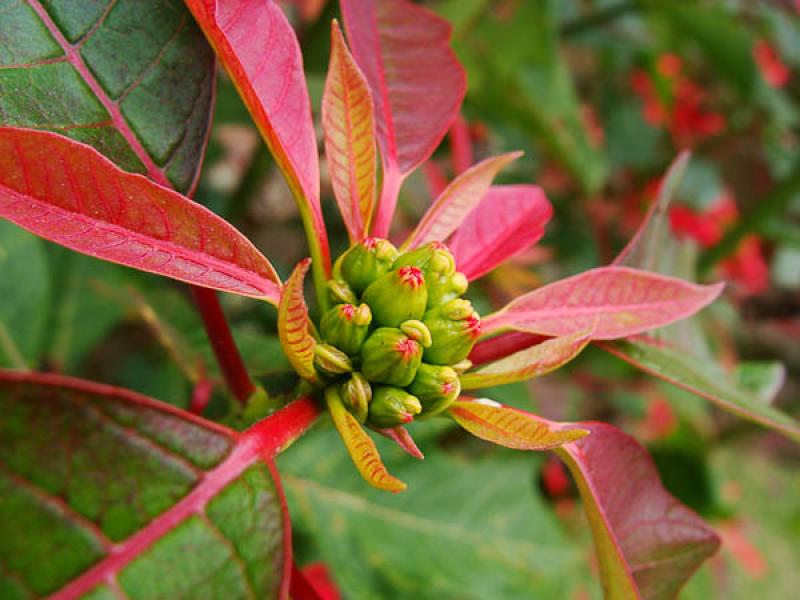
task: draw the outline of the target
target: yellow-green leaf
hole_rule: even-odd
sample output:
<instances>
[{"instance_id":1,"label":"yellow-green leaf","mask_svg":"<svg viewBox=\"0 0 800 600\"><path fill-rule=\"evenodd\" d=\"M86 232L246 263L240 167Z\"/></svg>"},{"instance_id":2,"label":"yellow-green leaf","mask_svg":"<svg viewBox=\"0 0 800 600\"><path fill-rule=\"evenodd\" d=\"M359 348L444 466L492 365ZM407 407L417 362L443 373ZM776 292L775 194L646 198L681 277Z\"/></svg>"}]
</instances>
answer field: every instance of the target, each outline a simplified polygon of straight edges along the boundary
<instances>
[{"instance_id":1,"label":"yellow-green leaf","mask_svg":"<svg viewBox=\"0 0 800 600\"><path fill-rule=\"evenodd\" d=\"M494 402L481 399L476 401L456 401L448 412L459 425L475 436L490 442L510 448L524 450L549 450L584 437L589 433L582 429L561 429L559 425L519 410L504 406Z\"/></svg>"},{"instance_id":2,"label":"yellow-green leaf","mask_svg":"<svg viewBox=\"0 0 800 600\"><path fill-rule=\"evenodd\" d=\"M495 362L489 364L475 371L464 374L461 378L461 386L463 390L476 389L522 381L547 374L559 368L574 358L584 349L591 339L591 332L584 331L565 336L554 338L513 354Z\"/></svg>"},{"instance_id":3,"label":"yellow-green leaf","mask_svg":"<svg viewBox=\"0 0 800 600\"><path fill-rule=\"evenodd\" d=\"M322 105L322 122L325 138L325 148L334 194L344 222L352 240L359 240L366 236L375 202L376 174L376 144L372 97L366 79L350 54L337 22L333 20L331 36L331 54Z\"/></svg>"},{"instance_id":4,"label":"yellow-green leaf","mask_svg":"<svg viewBox=\"0 0 800 600\"><path fill-rule=\"evenodd\" d=\"M305 259L298 264L283 288L279 305L278 322L279 339L289 362L298 374L305 379L316 382L317 377L313 364L316 341L311 333L307 306L304 298L303 283L312 259Z\"/></svg>"},{"instance_id":5,"label":"yellow-green leaf","mask_svg":"<svg viewBox=\"0 0 800 600\"><path fill-rule=\"evenodd\" d=\"M335 393L326 392L326 401L333 421L356 467L364 479L374 487L393 492L399 492L406 489L406 484L390 474L384 465L373 441L353 416L349 413Z\"/></svg>"}]
</instances>

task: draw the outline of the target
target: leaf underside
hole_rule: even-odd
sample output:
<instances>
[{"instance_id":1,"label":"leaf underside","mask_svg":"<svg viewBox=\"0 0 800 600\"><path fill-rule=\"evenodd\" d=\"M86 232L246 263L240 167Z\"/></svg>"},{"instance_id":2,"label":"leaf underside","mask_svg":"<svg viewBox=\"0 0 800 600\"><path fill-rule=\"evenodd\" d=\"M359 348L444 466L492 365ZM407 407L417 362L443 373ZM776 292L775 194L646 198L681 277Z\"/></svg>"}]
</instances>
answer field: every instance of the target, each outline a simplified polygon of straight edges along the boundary
<instances>
[{"instance_id":1,"label":"leaf underside","mask_svg":"<svg viewBox=\"0 0 800 600\"><path fill-rule=\"evenodd\" d=\"M220 597L239 599L278 597L286 562L283 548L285 527L280 490L270 463L263 461L231 431L130 392L64 377L0 371L0 511L0 563L0 588L3 598L38 598L54 593L53 598L135 598Z\"/></svg>"}]
</instances>

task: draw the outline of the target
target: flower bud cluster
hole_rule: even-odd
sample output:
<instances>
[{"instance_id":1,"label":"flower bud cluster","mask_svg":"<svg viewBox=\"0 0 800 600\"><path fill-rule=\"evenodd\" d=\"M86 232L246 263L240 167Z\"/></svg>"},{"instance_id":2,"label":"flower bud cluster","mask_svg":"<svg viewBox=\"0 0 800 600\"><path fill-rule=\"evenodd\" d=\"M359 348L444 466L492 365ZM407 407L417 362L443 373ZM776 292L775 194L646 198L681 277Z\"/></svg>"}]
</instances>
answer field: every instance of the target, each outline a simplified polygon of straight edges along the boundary
<instances>
[{"instance_id":1,"label":"flower bud cluster","mask_svg":"<svg viewBox=\"0 0 800 600\"><path fill-rule=\"evenodd\" d=\"M322 317L319 330L321 341L316 345L315 368L331 393L338 393L344 404L359 422L378 428L390 428L410 422L415 418L433 416L447 409L460 393L459 373L470 367L467 357L480 333L480 318L469 301L460 298L468 286L466 276L458 272L452 255L444 244L433 242L400 255L388 240L369 238L353 246L336 261L333 280L328 283L328 292L333 305Z\"/></svg>"}]
</instances>

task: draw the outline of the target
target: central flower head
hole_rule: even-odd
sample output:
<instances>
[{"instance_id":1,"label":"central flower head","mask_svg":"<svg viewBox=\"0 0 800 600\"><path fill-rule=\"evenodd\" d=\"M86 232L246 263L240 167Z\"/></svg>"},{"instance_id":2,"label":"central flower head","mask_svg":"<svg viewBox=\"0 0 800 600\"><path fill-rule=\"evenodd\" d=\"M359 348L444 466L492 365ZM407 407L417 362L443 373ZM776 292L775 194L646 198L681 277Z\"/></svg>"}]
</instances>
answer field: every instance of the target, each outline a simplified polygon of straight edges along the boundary
<instances>
[{"instance_id":1,"label":"central flower head","mask_svg":"<svg viewBox=\"0 0 800 600\"><path fill-rule=\"evenodd\" d=\"M460 394L459 372L468 367L466 359L480 332L480 318L469 301L461 298L467 288L467 278L456 270L455 260L446 245L433 242L401 254L385 239L367 238L346 251L334 264L334 277L328 287L333 306L323 315L319 330L323 351L318 361L320 382L330 391L336 392L357 420L377 428L393 427L404 424L416 417L428 417L446 410Z\"/></svg>"}]
</instances>

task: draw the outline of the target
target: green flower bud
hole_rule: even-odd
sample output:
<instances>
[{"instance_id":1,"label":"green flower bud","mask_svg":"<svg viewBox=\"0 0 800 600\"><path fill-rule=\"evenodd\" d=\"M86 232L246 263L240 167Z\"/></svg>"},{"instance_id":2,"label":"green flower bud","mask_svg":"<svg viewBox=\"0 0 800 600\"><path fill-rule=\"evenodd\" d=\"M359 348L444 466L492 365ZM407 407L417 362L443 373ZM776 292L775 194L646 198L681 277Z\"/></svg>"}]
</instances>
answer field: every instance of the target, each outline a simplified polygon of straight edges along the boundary
<instances>
[{"instance_id":1,"label":"green flower bud","mask_svg":"<svg viewBox=\"0 0 800 600\"><path fill-rule=\"evenodd\" d=\"M468 279L462 272L456 272L451 275L433 275L428 277L426 281L428 289L428 307L431 308L441 304L458 298L466 292L468 288Z\"/></svg>"},{"instance_id":2,"label":"green flower bud","mask_svg":"<svg viewBox=\"0 0 800 600\"><path fill-rule=\"evenodd\" d=\"M334 346L327 344L317 344L315 347L314 366L319 372L327 376L334 377L342 374L351 372L353 369L351 360L346 354Z\"/></svg>"},{"instance_id":3,"label":"green flower bud","mask_svg":"<svg viewBox=\"0 0 800 600\"><path fill-rule=\"evenodd\" d=\"M344 280L338 279L329 280L327 284L329 296L334 304L339 304L343 303L350 304L357 304L358 300L355 294L348 284Z\"/></svg>"},{"instance_id":4,"label":"green flower bud","mask_svg":"<svg viewBox=\"0 0 800 600\"><path fill-rule=\"evenodd\" d=\"M335 277L344 279L357 294L361 294L372 282L389 271L397 256L397 250L389 241L382 239L368 238L353 246L338 259L334 268Z\"/></svg>"},{"instance_id":5,"label":"green flower bud","mask_svg":"<svg viewBox=\"0 0 800 600\"><path fill-rule=\"evenodd\" d=\"M480 334L481 330L481 323L479 315L472 309L471 303L465 300L453 300L441 306L428 311L423 320L431 333L433 344L425 350L424 357L425 362L438 365L453 365L466 359Z\"/></svg>"},{"instance_id":6,"label":"green flower bud","mask_svg":"<svg viewBox=\"0 0 800 600\"><path fill-rule=\"evenodd\" d=\"M402 322L399 329L410 338L419 343L423 348L427 348L432 344L432 340L430 332L427 327L422 321L416 320L410 320Z\"/></svg>"},{"instance_id":7,"label":"green flower bud","mask_svg":"<svg viewBox=\"0 0 800 600\"><path fill-rule=\"evenodd\" d=\"M398 426L412 421L414 417L422 411L422 406L418 398L399 388L388 386L379 386L374 390L373 399L369 406L368 422L372 426L378 428L389 428Z\"/></svg>"},{"instance_id":8,"label":"green flower bud","mask_svg":"<svg viewBox=\"0 0 800 600\"><path fill-rule=\"evenodd\" d=\"M411 383L421 362L423 350L422 346L399 330L394 328L379 328L367 338L362 347L361 354L362 361L361 371L366 378L372 382L390 384L402 387Z\"/></svg>"},{"instance_id":9,"label":"green flower bud","mask_svg":"<svg viewBox=\"0 0 800 600\"><path fill-rule=\"evenodd\" d=\"M419 368L414 380L408 388L410 392L419 398L423 408L421 416L427 417L439 414L448 408L457 398L461 392L459 376L453 368L446 366L431 365L423 363Z\"/></svg>"},{"instance_id":10,"label":"green flower bud","mask_svg":"<svg viewBox=\"0 0 800 600\"><path fill-rule=\"evenodd\" d=\"M390 327L397 327L404 321L423 318L427 302L427 290L423 273L418 267L408 266L390 272L380 277L367 287L362 299L371 307L375 322L380 325Z\"/></svg>"},{"instance_id":11,"label":"green flower bud","mask_svg":"<svg viewBox=\"0 0 800 600\"><path fill-rule=\"evenodd\" d=\"M463 374L471 368L472 368L473 364L469 359L466 359L450 366L459 374Z\"/></svg>"},{"instance_id":12,"label":"green flower bud","mask_svg":"<svg viewBox=\"0 0 800 600\"><path fill-rule=\"evenodd\" d=\"M354 372L346 382L341 385L341 397L344 404L357 420L363 424L366 420L368 413L369 404L373 396L372 388L366 378L360 372Z\"/></svg>"},{"instance_id":13,"label":"green flower bud","mask_svg":"<svg viewBox=\"0 0 800 600\"><path fill-rule=\"evenodd\" d=\"M369 305L363 304L357 307L352 304L339 304L330 309L323 315L320 325L320 332L325 342L334 346L351 356L358 354L367 336L372 317Z\"/></svg>"},{"instance_id":14,"label":"green flower bud","mask_svg":"<svg viewBox=\"0 0 800 600\"><path fill-rule=\"evenodd\" d=\"M420 247L405 253L398 257L393 266L393 270L406 266L414 266L420 268L427 275L434 273L439 273L443 275L452 275L455 271L455 260L446 245L440 242L430 242Z\"/></svg>"}]
</instances>

